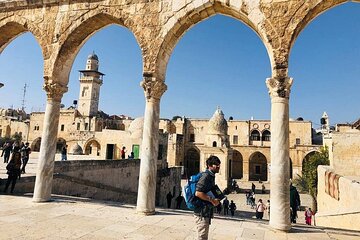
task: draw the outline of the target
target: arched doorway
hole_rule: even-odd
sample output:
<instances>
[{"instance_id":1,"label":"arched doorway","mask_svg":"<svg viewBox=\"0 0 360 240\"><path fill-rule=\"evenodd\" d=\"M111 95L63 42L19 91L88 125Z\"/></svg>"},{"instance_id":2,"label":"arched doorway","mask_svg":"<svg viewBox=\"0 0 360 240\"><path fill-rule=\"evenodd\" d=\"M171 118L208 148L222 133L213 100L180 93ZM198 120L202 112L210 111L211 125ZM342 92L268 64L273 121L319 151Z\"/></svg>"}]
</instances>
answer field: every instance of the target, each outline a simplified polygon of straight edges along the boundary
<instances>
[{"instance_id":1,"label":"arched doorway","mask_svg":"<svg viewBox=\"0 0 360 240\"><path fill-rule=\"evenodd\" d=\"M66 146L66 140L62 138L58 138L57 140L56 147L56 152L59 153L60 153L63 147Z\"/></svg>"},{"instance_id":2,"label":"arched doorway","mask_svg":"<svg viewBox=\"0 0 360 240\"><path fill-rule=\"evenodd\" d=\"M267 160L265 156L263 154L259 152L255 152L250 156L249 163L249 181L256 181L260 180L263 181L267 181Z\"/></svg>"},{"instance_id":3,"label":"arched doorway","mask_svg":"<svg viewBox=\"0 0 360 240\"><path fill-rule=\"evenodd\" d=\"M243 159L242 155L239 151L235 150L234 149L232 160L230 160L229 165L229 174L231 179L239 179L243 178Z\"/></svg>"},{"instance_id":4,"label":"arched doorway","mask_svg":"<svg viewBox=\"0 0 360 240\"><path fill-rule=\"evenodd\" d=\"M187 151L184 161L185 171L185 175L189 178L190 176L195 174L199 172L200 170L200 155L198 151L194 148L192 148Z\"/></svg>"},{"instance_id":5,"label":"arched doorway","mask_svg":"<svg viewBox=\"0 0 360 240\"><path fill-rule=\"evenodd\" d=\"M100 156L101 146L97 140L93 139L89 141L85 144L85 155Z\"/></svg>"},{"instance_id":6,"label":"arched doorway","mask_svg":"<svg viewBox=\"0 0 360 240\"><path fill-rule=\"evenodd\" d=\"M302 175L304 171L304 170L306 166L306 165L311 157L317 153L317 151L311 151L313 152L309 152L303 159L302 164Z\"/></svg>"},{"instance_id":7,"label":"arched doorway","mask_svg":"<svg viewBox=\"0 0 360 240\"><path fill-rule=\"evenodd\" d=\"M37 138L32 142L31 147L31 151L35 152L39 152L40 150L41 142L41 138L39 137Z\"/></svg>"}]
</instances>

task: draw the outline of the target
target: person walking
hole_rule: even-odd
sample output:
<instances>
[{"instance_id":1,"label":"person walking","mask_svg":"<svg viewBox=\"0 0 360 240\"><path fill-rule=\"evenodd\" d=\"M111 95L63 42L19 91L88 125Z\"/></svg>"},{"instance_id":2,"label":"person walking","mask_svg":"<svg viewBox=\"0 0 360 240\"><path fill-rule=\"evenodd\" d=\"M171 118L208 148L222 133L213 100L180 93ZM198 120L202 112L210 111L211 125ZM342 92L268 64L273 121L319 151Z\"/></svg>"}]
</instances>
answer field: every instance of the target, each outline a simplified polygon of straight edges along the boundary
<instances>
[{"instance_id":1,"label":"person walking","mask_svg":"<svg viewBox=\"0 0 360 240\"><path fill-rule=\"evenodd\" d=\"M261 219L263 218L264 212L266 208L266 207L262 201L262 199L259 199L256 207L256 217L257 219Z\"/></svg>"},{"instance_id":2,"label":"person walking","mask_svg":"<svg viewBox=\"0 0 360 240\"><path fill-rule=\"evenodd\" d=\"M256 187L254 183L252 183L252 187L251 188L253 193L255 193L256 189Z\"/></svg>"},{"instance_id":3,"label":"person walking","mask_svg":"<svg viewBox=\"0 0 360 240\"><path fill-rule=\"evenodd\" d=\"M11 157L11 159L6 168L7 170L8 178L6 184L5 183L4 193L6 193L11 182L11 188L10 192L13 193L17 178L20 178L21 157L21 153L19 152L14 152Z\"/></svg>"},{"instance_id":4,"label":"person walking","mask_svg":"<svg viewBox=\"0 0 360 240\"><path fill-rule=\"evenodd\" d=\"M236 208L237 208L235 203L234 203L232 199L231 202L229 206L230 212L231 212L231 216L234 217L234 215Z\"/></svg>"},{"instance_id":5,"label":"person walking","mask_svg":"<svg viewBox=\"0 0 360 240\"><path fill-rule=\"evenodd\" d=\"M6 142L3 147L3 151L2 152L1 157L4 157L4 163L8 163L12 150L12 147L10 143L8 142Z\"/></svg>"},{"instance_id":6,"label":"person walking","mask_svg":"<svg viewBox=\"0 0 360 240\"><path fill-rule=\"evenodd\" d=\"M219 158L215 156L210 156L206 161L207 169L201 176L196 186L195 196L201 200L202 204L195 207L194 212L194 218L196 223L197 229L197 240L207 240L209 232L209 227L211 223L211 219L213 218L213 208L217 206L221 201L206 194L215 187L215 174L219 173L220 167L221 162Z\"/></svg>"},{"instance_id":7,"label":"person walking","mask_svg":"<svg viewBox=\"0 0 360 240\"><path fill-rule=\"evenodd\" d=\"M124 147L123 145L121 152L121 159L125 159L126 149L125 145Z\"/></svg>"},{"instance_id":8,"label":"person walking","mask_svg":"<svg viewBox=\"0 0 360 240\"><path fill-rule=\"evenodd\" d=\"M66 161L67 159L67 149L68 145L67 145L63 146L63 147L61 151L61 161Z\"/></svg>"},{"instance_id":9,"label":"person walking","mask_svg":"<svg viewBox=\"0 0 360 240\"><path fill-rule=\"evenodd\" d=\"M166 194L167 203L167 207L170 208L171 206L171 204L173 196L170 191L169 191L167 195Z\"/></svg>"},{"instance_id":10,"label":"person walking","mask_svg":"<svg viewBox=\"0 0 360 240\"><path fill-rule=\"evenodd\" d=\"M267 200L266 208L267 210L269 220L270 218L270 200Z\"/></svg>"},{"instance_id":11,"label":"person walking","mask_svg":"<svg viewBox=\"0 0 360 240\"><path fill-rule=\"evenodd\" d=\"M223 203L224 215L228 215L229 213L228 214L229 208L229 201L226 196L225 199L224 198Z\"/></svg>"},{"instance_id":12,"label":"person walking","mask_svg":"<svg viewBox=\"0 0 360 240\"><path fill-rule=\"evenodd\" d=\"M290 187L290 199L291 217L291 221L292 223L296 223L297 213L297 211L301 204L300 199L299 193L298 192L296 188L296 187L293 186L291 182Z\"/></svg>"},{"instance_id":13,"label":"person walking","mask_svg":"<svg viewBox=\"0 0 360 240\"><path fill-rule=\"evenodd\" d=\"M29 156L31 152L31 150L29 146L29 144L27 141L21 149L22 157L22 164L21 173L25 174L26 172L25 173L25 168L29 160Z\"/></svg>"},{"instance_id":14,"label":"person walking","mask_svg":"<svg viewBox=\"0 0 360 240\"><path fill-rule=\"evenodd\" d=\"M176 209L180 209L181 207L181 205L183 201L183 196L181 194L181 190L179 194L175 199L176 203Z\"/></svg>"},{"instance_id":15,"label":"person walking","mask_svg":"<svg viewBox=\"0 0 360 240\"><path fill-rule=\"evenodd\" d=\"M312 216L314 215L311 209L312 208L307 208L305 212L305 220L307 225L311 225L312 220Z\"/></svg>"}]
</instances>

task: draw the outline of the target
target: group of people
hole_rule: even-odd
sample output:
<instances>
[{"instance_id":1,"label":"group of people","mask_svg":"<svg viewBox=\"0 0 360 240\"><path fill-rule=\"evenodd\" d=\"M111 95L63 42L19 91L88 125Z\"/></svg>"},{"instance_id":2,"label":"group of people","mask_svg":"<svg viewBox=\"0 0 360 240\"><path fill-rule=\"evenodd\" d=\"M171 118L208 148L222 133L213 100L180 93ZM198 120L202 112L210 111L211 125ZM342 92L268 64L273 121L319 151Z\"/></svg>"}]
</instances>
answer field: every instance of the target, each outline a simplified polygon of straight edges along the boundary
<instances>
[{"instance_id":1,"label":"group of people","mask_svg":"<svg viewBox=\"0 0 360 240\"><path fill-rule=\"evenodd\" d=\"M6 142L3 147L3 151L2 152L1 157L4 157L4 163L7 163L6 168L8 176L7 181L5 185L4 192L6 193L11 183L10 193L13 193L16 182L18 178L20 178L21 174L25 174L25 168L28 162L31 151L30 147L28 142L19 144L16 140L13 144Z\"/></svg>"},{"instance_id":2,"label":"group of people","mask_svg":"<svg viewBox=\"0 0 360 240\"><path fill-rule=\"evenodd\" d=\"M126 153L127 151L125 146L123 146L120 153L121 153L121 159L125 159L126 157ZM131 152L129 156L128 154L128 159L134 159L134 152Z\"/></svg>"},{"instance_id":3,"label":"group of people","mask_svg":"<svg viewBox=\"0 0 360 240\"><path fill-rule=\"evenodd\" d=\"M184 199L180 192L178 196L175 199L176 205L176 209L180 209ZM167 206L169 208L171 208L172 202L172 200L174 196L174 194L173 194L169 191L167 195L166 194Z\"/></svg>"},{"instance_id":4,"label":"group of people","mask_svg":"<svg viewBox=\"0 0 360 240\"><path fill-rule=\"evenodd\" d=\"M223 213L226 217L226 215L229 215L229 209L232 217L235 215L235 210L237 209L236 204L231 199L230 203L226 196L222 203L221 202L216 206L216 210L217 214L221 214L221 213L223 209Z\"/></svg>"}]
</instances>

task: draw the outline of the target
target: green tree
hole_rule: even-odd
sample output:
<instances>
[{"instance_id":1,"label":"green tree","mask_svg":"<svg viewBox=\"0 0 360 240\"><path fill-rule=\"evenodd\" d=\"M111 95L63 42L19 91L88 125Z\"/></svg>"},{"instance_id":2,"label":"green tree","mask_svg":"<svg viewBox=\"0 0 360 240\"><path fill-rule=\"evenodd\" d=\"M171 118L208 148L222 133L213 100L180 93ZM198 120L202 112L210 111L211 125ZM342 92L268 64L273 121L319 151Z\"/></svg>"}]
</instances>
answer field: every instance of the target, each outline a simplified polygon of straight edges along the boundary
<instances>
[{"instance_id":1,"label":"green tree","mask_svg":"<svg viewBox=\"0 0 360 240\"><path fill-rule=\"evenodd\" d=\"M318 178L317 167L320 165L329 165L329 157L328 150L327 146L320 148L320 152L317 152L304 161L303 170L302 175L303 173L303 179L306 183L308 190L309 193L312 198L313 201L312 206L313 211L316 212L317 210L317 194L318 190L317 188L318 182Z\"/></svg>"}]
</instances>

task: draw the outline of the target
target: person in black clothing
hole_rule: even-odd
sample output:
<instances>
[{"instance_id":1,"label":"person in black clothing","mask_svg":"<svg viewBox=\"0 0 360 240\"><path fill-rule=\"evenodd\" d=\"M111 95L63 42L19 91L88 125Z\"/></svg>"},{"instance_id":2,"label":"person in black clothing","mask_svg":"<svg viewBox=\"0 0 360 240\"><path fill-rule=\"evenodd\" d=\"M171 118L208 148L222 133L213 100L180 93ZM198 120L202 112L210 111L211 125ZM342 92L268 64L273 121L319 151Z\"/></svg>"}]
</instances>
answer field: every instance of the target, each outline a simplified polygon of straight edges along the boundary
<instances>
[{"instance_id":1,"label":"person in black clothing","mask_svg":"<svg viewBox=\"0 0 360 240\"><path fill-rule=\"evenodd\" d=\"M25 173L25 168L28 162L30 153L31 153L31 148L30 150L29 144L27 141L26 144L21 148L22 156L22 160L23 164L21 169L21 173Z\"/></svg>"},{"instance_id":2,"label":"person in black clothing","mask_svg":"<svg viewBox=\"0 0 360 240\"><path fill-rule=\"evenodd\" d=\"M11 144L7 142L7 143L4 144L3 150L1 156L1 157L4 156L4 163L8 163L12 149L12 148Z\"/></svg>"},{"instance_id":3,"label":"person in black clothing","mask_svg":"<svg viewBox=\"0 0 360 240\"><path fill-rule=\"evenodd\" d=\"M210 156L206 161L207 168L205 172L201 176L196 186L195 196L203 203L196 207L194 211L194 216L197 228L198 239L204 240L208 239L209 227L211 222L211 218L213 218L213 210L221 201L206 194L211 191L215 186L215 174L219 172L221 162L219 158L215 156Z\"/></svg>"},{"instance_id":4,"label":"person in black clothing","mask_svg":"<svg viewBox=\"0 0 360 240\"><path fill-rule=\"evenodd\" d=\"M255 193L256 187L254 183L252 183L252 187L251 188L253 193Z\"/></svg>"},{"instance_id":5,"label":"person in black clothing","mask_svg":"<svg viewBox=\"0 0 360 240\"><path fill-rule=\"evenodd\" d=\"M12 155L11 159L6 168L7 168L8 179L7 180L6 185L5 183L4 193L6 193L11 182L11 193L13 193L17 178L20 178L21 157L21 153L19 152L14 152Z\"/></svg>"},{"instance_id":6,"label":"person in black clothing","mask_svg":"<svg viewBox=\"0 0 360 240\"><path fill-rule=\"evenodd\" d=\"M291 216L291 221L292 223L296 223L297 213L297 211L301 204L300 199L300 198L299 194L296 188L291 183L290 185L290 198Z\"/></svg>"},{"instance_id":7,"label":"person in black clothing","mask_svg":"<svg viewBox=\"0 0 360 240\"><path fill-rule=\"evenodd\" d=\"M181 191L178 196L175 198L176 204L176 209L180 209L181 207L181 205L183 201L183 196L181 196Z\"/></svg>"},{"instance_id":8,"label":"person in black clothing","mask_svg":"<svg viewBox=\"0 0 360 240\"><path fill-rule=\"evenodd\" d=\"M225 196L225 199L223 201L224 211L224 215L228 215L229 213L228 214L229 206L229 201Z\"/></svg>"},{"instance_id":9,"label":"person in black clothing","mask_svg":"<svg viewBox=\"0 0 360 240\"><path fill-rule=\"evenodd\" d=\"M231 212L231 216L233 217L236 209L236 205L233 201L232 199L231 202L229 206L230 212Z\"/></svg>"},{"instance_id":10,"label":"person in black clothing","mask_svg":"<svg viewBox=\"0 0 360 240\"><path fill-rule=\"evenodd\" d=\"M173 196L170 191L169 191L167 195L166 194L167 203L167 207L170 208L171 207L171 203Z\"/></svg>"},{"instance_id":11,"label":"person in black clothing","mask_svg":"<svg viewBox=\"0 0 360 240\"><path fill-rule=\"evenodd\" d=\"M66 161L67 159L67 145L63 146L63 147L61 151L61 161Z\"/></svg>"}]
</instances>

